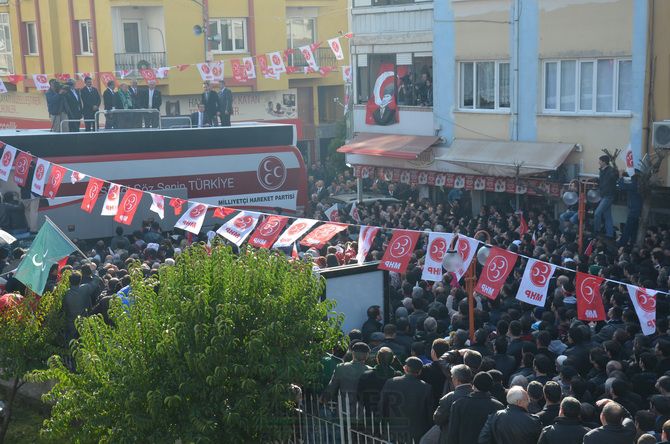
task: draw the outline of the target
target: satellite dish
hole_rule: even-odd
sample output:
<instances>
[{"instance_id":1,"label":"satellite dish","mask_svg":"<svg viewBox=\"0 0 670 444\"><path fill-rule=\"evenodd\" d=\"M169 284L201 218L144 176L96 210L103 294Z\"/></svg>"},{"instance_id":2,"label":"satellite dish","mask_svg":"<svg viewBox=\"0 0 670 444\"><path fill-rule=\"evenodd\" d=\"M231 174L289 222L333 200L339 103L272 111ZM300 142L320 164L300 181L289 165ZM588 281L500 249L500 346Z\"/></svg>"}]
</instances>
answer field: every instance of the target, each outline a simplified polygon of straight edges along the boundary
<instances>
[{"instance_id":1,"label":"satellite dish","mask_svg":"<svg viewBox=\"0 0 670 444\"><path fill-rule=\"evenodd\" d=\"M193 28L193 32L195 36L199 36L203 33L203 29L201 25L194 25Z\"/></svg>"}]
</instances>

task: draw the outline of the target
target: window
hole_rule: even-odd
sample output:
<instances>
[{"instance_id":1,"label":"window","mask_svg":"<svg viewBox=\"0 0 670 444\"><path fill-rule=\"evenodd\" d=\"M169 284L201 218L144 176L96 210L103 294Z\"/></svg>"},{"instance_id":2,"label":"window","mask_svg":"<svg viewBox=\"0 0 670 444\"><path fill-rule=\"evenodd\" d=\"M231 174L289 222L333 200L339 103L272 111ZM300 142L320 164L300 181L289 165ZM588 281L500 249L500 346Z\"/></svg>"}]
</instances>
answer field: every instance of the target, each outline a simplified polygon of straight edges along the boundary
<instances>
[{"instance_id":1,"label":"window","mask_svg":"<svg viewBox=\"0 0 670 444\"><path fill-rule=\"evenodd\" d=\"M209 26L209 48L211 51L224 52L247 52L247 22L245 18L222 18L210 21Z\"/></svg>"},{"instance_id":2,"label":"window","mask_svg":"<svg viewBox=\"0 0 670 444\"><path fill-rule=\"evenodd\" d=\"M79 21L80 54L93 54L93 42L91 32L91 25L89 21Z\"/></svg>"},{"instance_id":3,"label":"window","mask_svg":"<svg viewBox=\"0 0 670 444\"><path fill-rule=\"evenodd\" d=\"M367 103L368 99L373 92L377 78L382 65L391 65L396 75L396 97L398 105L405 106L433 106L432 69L432 56L428 53L404 53L402 54L370 54L357 56L357 72L356 79L357 103L362 104Z\"/></svg>"},{"instance_id":4,"label":"window","mask_svg":"<svg viewBox=\"0 0 670 444\"><path fill-rule=\"evenodd\" d=\"M459 105L461 109L484 110L507 110L510 106L510 66L509 62L491 61L482 61L478 62L460 62L460 90Z\"/></svg>"},{"instance_id":5,"label":"window","mask_svg":"<svg viewBox=\"0 0 670 444\"><path fill-rule=\"evenodd\" d=\"M14 72L13 66L12 45L10 28L9 23L9 14L5 13L0 13L0 74L5 75Z\"/></svg>"},{"instance_id":6,"label":"window","mask_svg":"<svg viewBox=\"0 0 670 444\"><path fill-rule=\"evenodd\" d=\"M397 5L414 3L416 1L414 0L372 0L372 5L375 6L384 6Z\"/></svg>"},{"instance_id":7,"label":"window","mask_svg":"<svg viewBox=\"0 0 670 444\"><path fill-rule=\"evenodd\" d=\"M36 23L32 22L26 22L25 27L27 47L27 55L36 55L39 53L38 48L38 39Z\"/></svg>"},{"instance_id":8,"label":"window","mask_svg":"<svg viewBox=\"0 0 670 444\"><path fill-rule=\"evenodd\" d=\"M544 112L600 114L607 114L623 112L629 112L631 108L632 64L631 59L596 59L594 60L567 60L545 61L544 66Z\"/></svg>"},{"instance_id":9,"label":"window","mask_svg":"<svg viewBox=\"0 0 670 444\"><path fill-rule=\"evenodd\" d=\"M297 49L302 46L309 45L316 41L316 22L314 18L308 18L294 17L287 19L286 24L287 46L289 48ZM307 66L307 63L304 59L303 55L298 51L297 51L289 56L289 65L296 66Z\"/></svg>"}]
</instances>

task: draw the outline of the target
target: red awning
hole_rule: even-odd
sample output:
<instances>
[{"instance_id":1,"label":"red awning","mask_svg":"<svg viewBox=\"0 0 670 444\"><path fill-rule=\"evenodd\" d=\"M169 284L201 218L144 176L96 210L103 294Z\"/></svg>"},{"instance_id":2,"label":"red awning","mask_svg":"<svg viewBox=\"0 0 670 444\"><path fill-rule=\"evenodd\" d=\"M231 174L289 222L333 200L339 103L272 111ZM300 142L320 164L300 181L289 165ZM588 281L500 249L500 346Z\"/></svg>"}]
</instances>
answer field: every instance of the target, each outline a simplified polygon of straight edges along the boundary
<instances>
[{"instance_id":1,"label":"red awning","mask_svg":"<svg viewBox=\"0 0 670 444\"><path fill-rule=\"evenodd\" d=\"M339 148L337 151L341 153L368 155L410 160L417 159L422 152L426 150L439 141L439 137L433 136L420 136L408 135L386 134L360 133L354 137L350 143Z\"/></svg>"}]
</instances>

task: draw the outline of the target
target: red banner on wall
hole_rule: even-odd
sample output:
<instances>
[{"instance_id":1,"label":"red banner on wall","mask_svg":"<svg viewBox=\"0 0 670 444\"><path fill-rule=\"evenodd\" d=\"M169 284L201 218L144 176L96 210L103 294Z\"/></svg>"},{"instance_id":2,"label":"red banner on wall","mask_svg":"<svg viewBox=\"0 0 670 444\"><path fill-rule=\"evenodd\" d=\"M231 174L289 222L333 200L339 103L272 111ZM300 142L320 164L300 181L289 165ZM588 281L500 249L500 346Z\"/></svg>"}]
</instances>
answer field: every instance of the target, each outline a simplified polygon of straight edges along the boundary
<instances>
[{"instance_id":1,"label":"red banner on wall","mask_svg":"<svg viewBox=\"0 0 670 444\"><path fill-rule=\"evenodd\" d=\"M380 66L374 86L366 107L366 124L371 125L383 125L381 126L391 125L399 122L399 117L396 100L396 80L395 67L393 64L385 63Z\"/></svg>"},{"instance_id":2,"label":"red banner on wall","mask_svg":"<svg viewBox=\"0 0 670 444\"><path fill-rule=\"evenodd\" d=\"M404 272L414 251L420 234L419 232L404 230L394 230L392 238L387 247L381 262L377 268L400 273Z\"/></svg>"},{"instance_id":3,"label":"red banner on wall","mask_svg":"<svg viewBox=\"0 0 670 444\"><path fill-rule=\"evenodd\" d=\"M491 299L495 299L499 293L508 276L513 269L517 259L518 255L512 252L496 247L492 247L491 251L482 271L476 286L475 291Z\"/></svg>"}]
</instances>

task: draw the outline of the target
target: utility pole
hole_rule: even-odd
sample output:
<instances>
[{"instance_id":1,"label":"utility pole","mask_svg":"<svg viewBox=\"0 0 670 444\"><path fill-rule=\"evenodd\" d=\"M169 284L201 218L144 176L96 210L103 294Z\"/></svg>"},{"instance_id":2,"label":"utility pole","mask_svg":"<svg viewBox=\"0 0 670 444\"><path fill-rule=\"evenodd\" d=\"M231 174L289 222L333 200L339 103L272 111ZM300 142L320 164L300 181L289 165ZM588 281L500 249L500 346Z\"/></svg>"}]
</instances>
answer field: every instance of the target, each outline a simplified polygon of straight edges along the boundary
<instances>
[{"instance_id":1,"label":"utility pole","mask_svg":"<svg viewBox=\"0 0 670 444\"><path fill-rule=\"evenodd\" d=\"M209 0L202 0L202 7L203 27L204 41L205 61L208 62L210 61L208 57L209 51Z\"/></svg>"}]
</instances>

